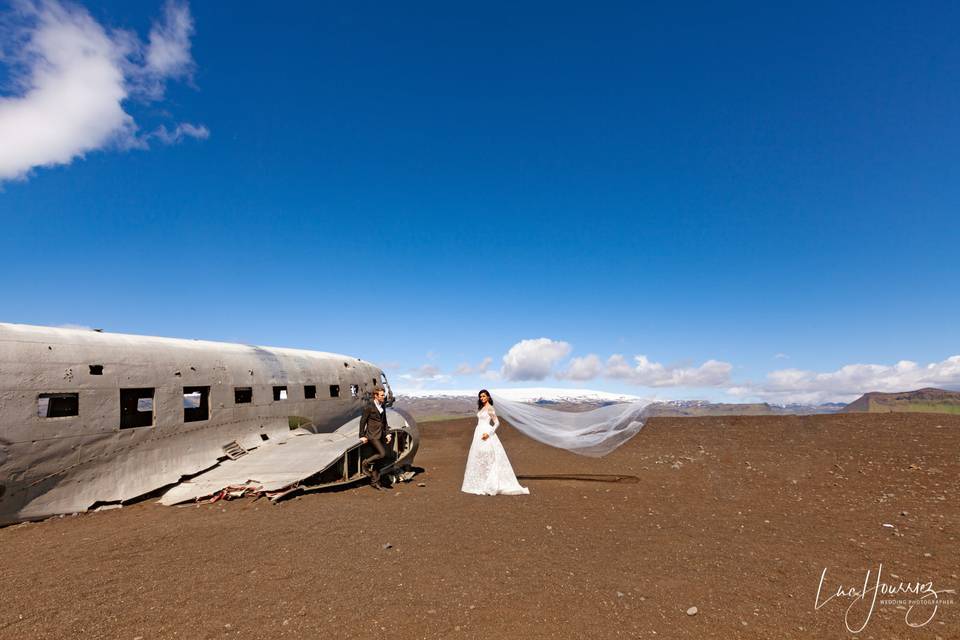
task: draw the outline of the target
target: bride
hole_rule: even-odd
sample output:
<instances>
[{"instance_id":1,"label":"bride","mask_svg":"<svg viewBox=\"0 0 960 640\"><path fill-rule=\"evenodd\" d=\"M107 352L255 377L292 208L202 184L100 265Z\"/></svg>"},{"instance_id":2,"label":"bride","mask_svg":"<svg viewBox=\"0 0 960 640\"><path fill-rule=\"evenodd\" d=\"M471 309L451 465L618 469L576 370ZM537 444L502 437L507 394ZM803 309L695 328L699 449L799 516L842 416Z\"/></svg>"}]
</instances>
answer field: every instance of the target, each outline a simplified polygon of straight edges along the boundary
<instances>
[{"instance_id":1,"label":"bride","mask_svg":"<svg viewBox=\"0 0 960 640\"><path fill-rule=\"evenodd\" d=\"M467 459L462 488L463 492L480 495L490 495L503 494L512 495L529 494L529 489L520 485L496 432L500 424L493 406L493 401L488 391L484 389L478 393L478 420Z\"/></svg>"}]
</instances>

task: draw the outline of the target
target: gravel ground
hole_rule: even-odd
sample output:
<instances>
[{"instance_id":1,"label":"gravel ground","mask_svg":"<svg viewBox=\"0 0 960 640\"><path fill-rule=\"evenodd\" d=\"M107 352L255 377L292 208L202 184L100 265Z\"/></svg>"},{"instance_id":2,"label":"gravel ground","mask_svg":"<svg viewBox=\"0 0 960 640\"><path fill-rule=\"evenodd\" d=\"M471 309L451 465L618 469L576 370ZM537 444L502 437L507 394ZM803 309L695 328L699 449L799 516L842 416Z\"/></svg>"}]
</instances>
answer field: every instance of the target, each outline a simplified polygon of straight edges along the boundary
<instances>
[{"instance_id":1,"label":"gravel ground","mask_svg":"<svg viewBox=\"0 0 960 640\"><path fill-rule=\"evenodd\" d=\"M960 589L958 559L960 416L922 414L839 414L835 415L652 419L640 434L605 459L589 459L543 446L503 426L499 432L518 474L630 474L639 479L633 483L548 479L521 480L532 489L529 496L477 497L458 491L473 420L426 423L418 463L425 471L412 482L382 493L367 487L305 495L276 505L250 499L170 509L148 501L118 510L0 528L0 638L382 638L850 638L843 612L853 603L848 623L856 629L865 619L871 601L839 596L814 609L823 568L828 569L819 598L828 599L840 586L862 588L868 570L873 581L880 566L882 583L933 582L933 590ZM925 627L908 628L905 608L878 604L858 638L960 638L960 597L941 594L944 603ZM915 624L929 617L930 608L910 613Z\"/></svg>"}]
</instances>

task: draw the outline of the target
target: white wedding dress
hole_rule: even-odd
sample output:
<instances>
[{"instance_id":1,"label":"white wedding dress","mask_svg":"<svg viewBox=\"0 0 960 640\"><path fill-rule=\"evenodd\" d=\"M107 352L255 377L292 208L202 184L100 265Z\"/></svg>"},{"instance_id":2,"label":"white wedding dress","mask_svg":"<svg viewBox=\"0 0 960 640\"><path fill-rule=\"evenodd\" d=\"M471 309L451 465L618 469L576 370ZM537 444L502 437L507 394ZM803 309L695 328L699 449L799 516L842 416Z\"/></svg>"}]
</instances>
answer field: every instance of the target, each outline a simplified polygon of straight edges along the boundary
<instances>
[{"instance_id":1,"label":"white wedding dress","mask_svg":"<svg viewBox=\"0 0 960 640\"><path fill-rule=\"evenodd\" d=\"M519 484L505 451L496 433L500 423L494 411L492 427L490 423L490 415L487 405L477 413L478 422L475 429L471 446L468 454L462 487L463 492L480 495L494 495L499 494L514 495L529 494L529 489ZM487 432L489 436L485 441L481 436Z\"/></svg>"}]
</instances>

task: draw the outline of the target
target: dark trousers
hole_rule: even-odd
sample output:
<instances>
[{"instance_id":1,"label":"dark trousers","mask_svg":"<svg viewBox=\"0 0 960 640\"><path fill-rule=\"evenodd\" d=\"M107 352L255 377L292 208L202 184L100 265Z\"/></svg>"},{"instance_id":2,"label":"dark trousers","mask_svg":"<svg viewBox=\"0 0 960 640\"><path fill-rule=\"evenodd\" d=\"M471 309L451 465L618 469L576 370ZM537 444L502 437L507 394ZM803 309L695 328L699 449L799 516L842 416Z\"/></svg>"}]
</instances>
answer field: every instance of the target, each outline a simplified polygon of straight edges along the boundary
<instances>
[{"instance_id":1,"label":"dark trousers","mask_svg":"<svg viewBox=\"0 0 960 640\"><path fill-rule=\"evenodd\" d=\"M368 440L368 442L375 450L374 454L364 459L362 463L362 468L366 468L370 464L371 476L374 482L379 481L379 473L374 464L374 463L378 462L386 457L386 452L383 441L378 438Z\"/></svg>"}]
</instances>

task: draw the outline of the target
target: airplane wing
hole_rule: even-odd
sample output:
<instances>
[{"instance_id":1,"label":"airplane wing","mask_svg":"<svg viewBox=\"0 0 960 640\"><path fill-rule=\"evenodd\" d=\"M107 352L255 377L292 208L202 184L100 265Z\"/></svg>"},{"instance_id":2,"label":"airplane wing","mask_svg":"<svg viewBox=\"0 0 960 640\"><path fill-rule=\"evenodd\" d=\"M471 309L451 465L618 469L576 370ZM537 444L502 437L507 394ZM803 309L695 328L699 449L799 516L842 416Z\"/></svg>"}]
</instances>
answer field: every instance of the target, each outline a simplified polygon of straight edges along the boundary
<instances>
[{"instance_id":1,"label":"airplane wing","mask_svg":"<svg viewBox=\"0 0 960 640\"><path fill-rule=\"evenodd\" d=\"M225 460L215 467L173 487L161 497L160 504L171 505L232 492L239 495L262 494L274 501L296 490L329 487L356 482L364 477L360 465L361 459L373 452L367 445L361 445L357 437L360 419L356 418L331 433L312 433L302 430L283 442L266 442L234 459ZM388 409L388 422L392 425L404 424L403 428L391 427L393 449L395 461L383 470L397 469L413 458L418 440L416 423L407 415Z\"/></svg>"}]
</instances>

